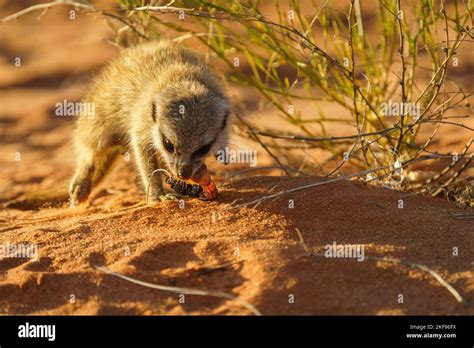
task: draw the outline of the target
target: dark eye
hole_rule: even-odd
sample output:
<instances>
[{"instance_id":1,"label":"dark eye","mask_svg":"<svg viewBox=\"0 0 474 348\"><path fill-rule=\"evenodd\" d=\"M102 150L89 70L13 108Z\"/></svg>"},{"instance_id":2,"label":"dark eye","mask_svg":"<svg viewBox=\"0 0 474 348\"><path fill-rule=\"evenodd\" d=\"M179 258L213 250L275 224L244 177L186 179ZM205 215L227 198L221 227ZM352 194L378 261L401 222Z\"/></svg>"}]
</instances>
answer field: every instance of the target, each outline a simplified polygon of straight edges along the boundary
<instances>
[{"instance_id":1,"label":"dark eye","mask_svg":"<svg viewBox=\"0 0 474 348\"><path fill-rule=\"evenodd\" d=\"M171 153L174 151L174 146L171 142L171 141L164 137L163 138L163 144L166 150Z\"/></svg>"},{"instance_id":2,"label":"dark eye","mask_svg":"<svg viewBox=\"0 0 474 348\"><path fill-rule=\"evenodd\" d=\"M206 155L208 153L212 146L212 143L210 143L208 144L203 146L197 150L194 154L199 157L202 156Z\"/></svg>"}]
</instances>

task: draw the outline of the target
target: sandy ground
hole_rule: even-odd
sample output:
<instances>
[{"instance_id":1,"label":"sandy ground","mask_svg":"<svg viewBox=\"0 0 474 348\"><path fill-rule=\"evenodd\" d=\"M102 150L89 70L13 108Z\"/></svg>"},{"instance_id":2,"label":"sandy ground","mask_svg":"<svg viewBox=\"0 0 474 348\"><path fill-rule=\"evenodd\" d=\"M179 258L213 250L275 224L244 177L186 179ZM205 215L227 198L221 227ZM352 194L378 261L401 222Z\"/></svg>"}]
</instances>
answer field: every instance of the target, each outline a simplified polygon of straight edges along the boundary
<instances>
[{"instance_id":1,"label":"sandy ground","mask_svg":"<svg viewBox=\"0 0 474 348\"><path fill-rule=\"evenodd\" d=\"M224 210L230 202L245 203L274 192L323 181L317 178L258 176L228 180L221 188L217 202L186 200L183 210L175 200L145 207L143 193L136 188L133 168L124 162L96 192L90 206L71 209L66 205L34 211L0 210L0 243L31 243L39 246L38 258L0 258L0 314L252 314L242 301L250 304L263 314L474 314L473 231L472 219L457 219L453 213L459 209L449 202L343 181L303 190L240 209ZM105 24L92 15L71 20L64 20L64 11L51 11L38 22L35 15L1 26L0 47L0 192L4 199L32 190L54 187L68 179L73 169L71 138L74 118L54 116L54 104L65 99L77 102L87 88L89 78L118 51L105 41L111 34ZM95 266L105 266L112 271L154 284L223 292L236 298L189 295L147 288L99 271ZM321 257L326 244L364 245L365 261ZM425 270L415 267L413 262L437 271L470 305L462 305L449 290ZM460 148L468 135L446 132L445 143ZM254 92L234 88L233 93L250 105L256 104ZM22 7L20 2L0 11L0 17ZM217 168L216 177L237 168ZM22 67L13 67L14 57L21 57ZM381 261L380 258L399 259L406 263ZM262 157L258 165L271 164L270 159ZM262 116L254 110L250 117Z\"/></svg>"}]
</instances>

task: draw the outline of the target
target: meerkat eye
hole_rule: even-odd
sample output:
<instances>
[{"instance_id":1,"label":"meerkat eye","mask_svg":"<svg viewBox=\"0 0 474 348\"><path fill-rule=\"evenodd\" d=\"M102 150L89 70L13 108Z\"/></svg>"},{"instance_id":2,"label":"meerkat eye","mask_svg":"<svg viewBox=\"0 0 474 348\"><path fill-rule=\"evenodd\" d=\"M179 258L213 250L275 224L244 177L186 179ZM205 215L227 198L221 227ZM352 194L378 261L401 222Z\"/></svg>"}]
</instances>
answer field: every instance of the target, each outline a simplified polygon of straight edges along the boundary
<instances>
[{"instance_id":1,"label":"meerkat eye","mask_svg":"<svg viewBox=\"0 0 474 348\"><path fill-rule=\"evenodd\" d=\"M163 144L166 150L171 153L174 152L174 146L171 142L171 141L164 137L163 138Z\"/></svg>"},{"instance_id":2,"label":"meerkat eye","mask_svg":"<svg viewBox=\"0 0 474 348\"><path fill-rule=\"evenodd\" d=\"M212 143L208 143L210 144L207 144L198 149L194 154L194 155L199 157L202 156L206 155L208 153L212 146Z\"/></svg>"}]
</instances>

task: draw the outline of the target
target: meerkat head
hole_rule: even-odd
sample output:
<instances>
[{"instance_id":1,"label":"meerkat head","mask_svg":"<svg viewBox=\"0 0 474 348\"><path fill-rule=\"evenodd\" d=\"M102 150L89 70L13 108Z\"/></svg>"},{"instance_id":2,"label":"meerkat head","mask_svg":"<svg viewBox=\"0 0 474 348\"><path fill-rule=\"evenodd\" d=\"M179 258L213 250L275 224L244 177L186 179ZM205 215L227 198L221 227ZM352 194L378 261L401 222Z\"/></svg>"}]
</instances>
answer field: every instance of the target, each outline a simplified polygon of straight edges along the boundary
<instances>
[{"instance_id":1,"label":"meerkat head","mask_svg":"<svg viewBox=\"0 0 474 348\"><path fill-rule=\"evenodd\" d=\"M189 179L201 165L207 156L226 143L227 139L230 108L229 98L220 90L216 90L196 81L180 81L179 86L170 86L160 92L153 100L152 117L154 124L152 128L152 136L154 145L157 149L162 159L167 165L172 175L181 179Z\"/></svg>"}]
</instances>

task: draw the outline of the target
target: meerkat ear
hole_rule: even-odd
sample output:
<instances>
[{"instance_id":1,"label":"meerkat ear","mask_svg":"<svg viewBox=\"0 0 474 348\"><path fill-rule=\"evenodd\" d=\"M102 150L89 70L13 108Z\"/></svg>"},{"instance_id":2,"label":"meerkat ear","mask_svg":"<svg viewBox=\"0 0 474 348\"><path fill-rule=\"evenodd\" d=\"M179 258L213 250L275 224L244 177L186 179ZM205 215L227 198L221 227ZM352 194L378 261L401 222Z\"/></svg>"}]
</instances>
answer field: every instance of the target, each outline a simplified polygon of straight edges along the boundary
<instances>
[{"instance_id":1,"label":"meerkat ear","mask_svg":"<svg viewBox=\"0 0 474 348\"><path fill-rule=\"evenodd\" d=\"M222 121L221 130L223 130L225 128L230 111L230 106L229 102L225 99L221 99L216 103L218 105L217 106L216 110L218 114L223 115L222 117Z\"/></svg>"},{"instance_id":2,"label":"meerkat ear","mask_svg":"<svg viewBox=\"0 0 474 348\"><path fill-rule=\"evenodd\" d=\"M156 120L160 113L162 112L163 108L164 99L163 95L159 94L158 94L156 95L155 95L152 101L152 118L155 123L156 121Z\"/></svg>"}]
</instances>

